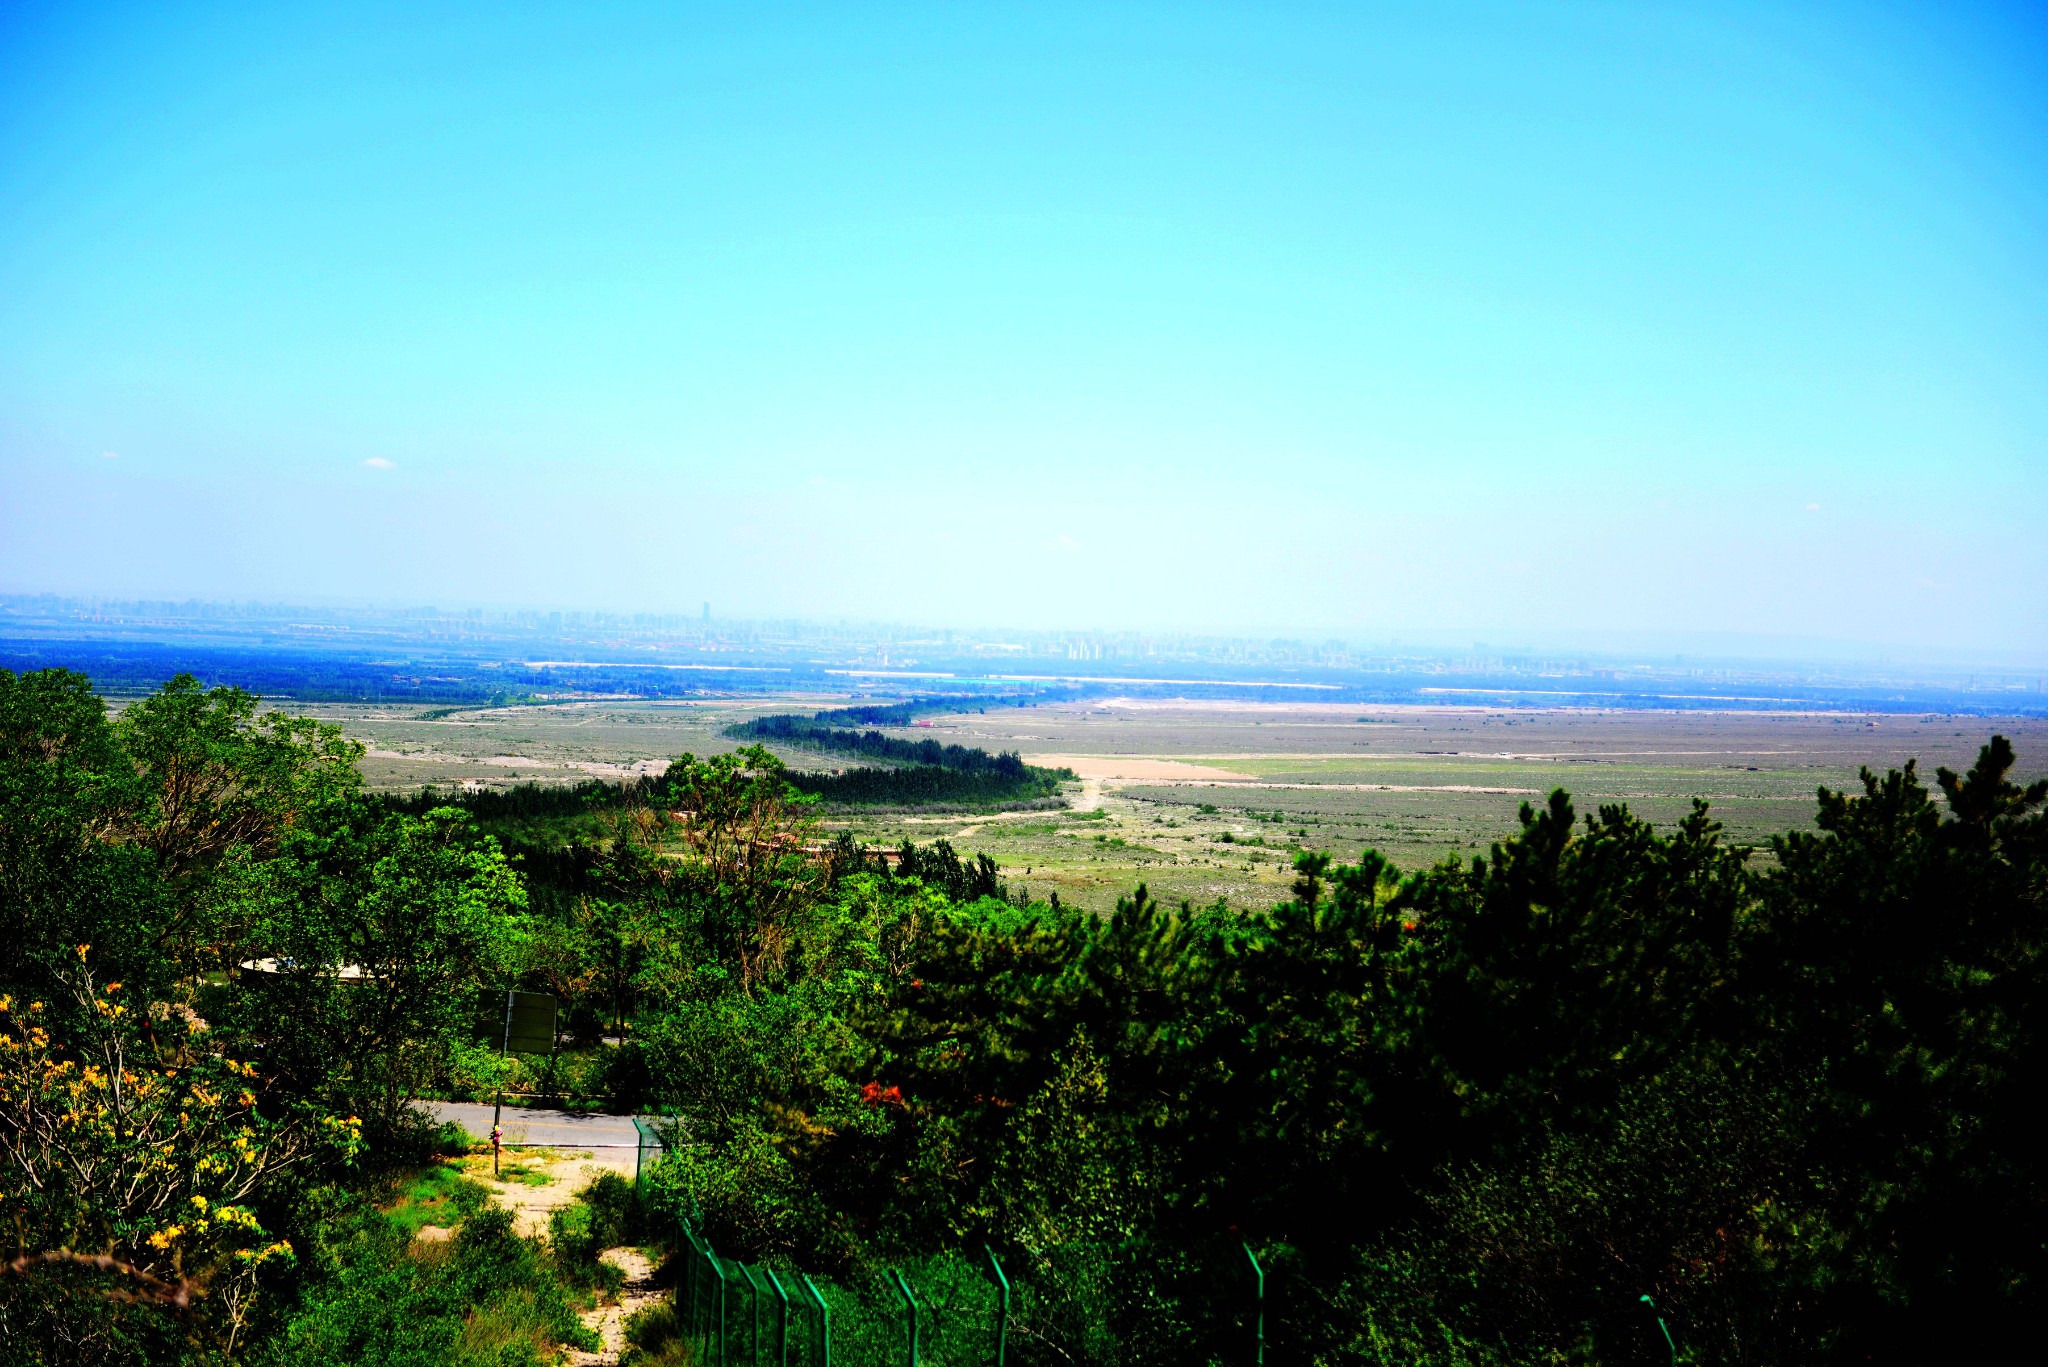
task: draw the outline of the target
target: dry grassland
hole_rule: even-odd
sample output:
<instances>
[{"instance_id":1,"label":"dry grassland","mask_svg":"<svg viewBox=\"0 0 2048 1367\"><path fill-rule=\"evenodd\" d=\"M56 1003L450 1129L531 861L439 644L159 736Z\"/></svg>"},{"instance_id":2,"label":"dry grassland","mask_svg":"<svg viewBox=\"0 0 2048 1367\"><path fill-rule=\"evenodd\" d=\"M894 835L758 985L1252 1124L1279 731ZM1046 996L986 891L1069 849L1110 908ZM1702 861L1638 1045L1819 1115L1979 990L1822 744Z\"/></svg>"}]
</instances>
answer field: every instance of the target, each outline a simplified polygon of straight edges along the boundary
<instances>
[{"instance_id":1,"label":"dry grassland","mask_svg":"<svg viewBox=\"0 0 2048 1367\"><path fill-rule=\"evenodd\" d=\"M1514 827L1518 806L1564 786L1584 813L1617 801L1660 825L1682 818L1695 796L1707 798L1733 841L1760 844L1772 833L1810 824L1816 787L1853 785L1859 765L1892 766L1917 755L1930 782L1935 766L1966 767L1993 730L2013 737L2026 775L2048 773L2048 720L1932 716L1473 709L1111 700L943 716L901 735L1024 753L1029 761L1075 769L1067 811L987 814L857 814L829 822L871 841L948 839L965 852L987 851L1032 892L1103 910L1140 880L1161 898L1253 904L1284 896L1297 850L1326 850L1346 859L1374 846L1407 868L1477 853ZM733 748L718 729L746 716L835 705L840 699L809 697L686 704L586 703L418 717L421 709L315 708L372 747L364 771L379 788L472 780L495 786L647 772L680 751L708 754ZM785 756L803 767L831 762L793 750Z\"/></svg>"}]
</instances>

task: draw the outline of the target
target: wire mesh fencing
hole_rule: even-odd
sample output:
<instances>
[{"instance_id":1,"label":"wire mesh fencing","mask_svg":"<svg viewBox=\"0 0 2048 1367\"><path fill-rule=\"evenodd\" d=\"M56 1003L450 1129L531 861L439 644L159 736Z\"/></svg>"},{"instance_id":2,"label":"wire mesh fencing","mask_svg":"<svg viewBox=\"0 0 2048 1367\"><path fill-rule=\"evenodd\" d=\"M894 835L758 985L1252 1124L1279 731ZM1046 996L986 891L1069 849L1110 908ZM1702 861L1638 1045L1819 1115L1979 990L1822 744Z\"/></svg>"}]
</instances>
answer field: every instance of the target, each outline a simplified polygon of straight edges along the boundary
<instances>
[{"instance_id":1,"label":"wire mesh fencing","mask_svg":"<svg viewBox=\"0 0 2048 1367\"><path fill-rule=\"evenodd\" d=\"M1011 1289L999 1259L989 1254L979 1270L962 1258L947 1257L921 1263L915 1277L893 1267L865 1284L814 1278L798 1271L754 1265L719 1254L696 1229L683 1224L684 1253L676 1290L678 1318L685 1332L699 1344L699 1361L711 1367L976 1367L1007 1363Z\"/></svg>"},{"instance_id":2,"label":"wire mesh fencing","mask_svg":"<svg viewBox=\"0 0 2048 1367\"><path fill-rule=\"evenodd\" d=\"M1227 1243L1234 1260L1191 1262L1178 1298L1130 1272L1129 1264L1086 1245L1034 1258L1030 1277L985 1248L977 1257L951 1251L851 1278L832 1278L747 1262L718 1253L701 1230L684 1220L675 1314L704 1367L1040 1367L1045 1364L1151 1362L1230 1362L1256 1367L1266 1361L1266 1272L1248 1245Z\"/></svg>"}]
</instances>

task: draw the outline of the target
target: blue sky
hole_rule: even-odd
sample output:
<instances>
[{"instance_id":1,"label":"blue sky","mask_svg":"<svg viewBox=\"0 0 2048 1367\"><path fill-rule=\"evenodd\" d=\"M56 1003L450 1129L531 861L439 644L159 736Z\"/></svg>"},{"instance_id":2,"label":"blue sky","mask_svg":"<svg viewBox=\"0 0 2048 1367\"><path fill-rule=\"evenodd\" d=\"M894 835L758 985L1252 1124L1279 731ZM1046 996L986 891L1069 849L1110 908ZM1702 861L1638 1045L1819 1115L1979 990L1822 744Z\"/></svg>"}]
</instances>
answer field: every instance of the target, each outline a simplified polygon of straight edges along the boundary
<instances>
[{"instance_id":1,"label":"blue sky","mask_svg":"<svg viewBox=\"0 0 2048 1367\"><path fill-rule=\"evenodd\" d=\"M1440 628L1548 639L1697 631L2048 659L2048 23L2024 5L382 6L0 6L0 591L692 610L707 598L724 614L1385 636Z\"/></svg>"}]
</instances>

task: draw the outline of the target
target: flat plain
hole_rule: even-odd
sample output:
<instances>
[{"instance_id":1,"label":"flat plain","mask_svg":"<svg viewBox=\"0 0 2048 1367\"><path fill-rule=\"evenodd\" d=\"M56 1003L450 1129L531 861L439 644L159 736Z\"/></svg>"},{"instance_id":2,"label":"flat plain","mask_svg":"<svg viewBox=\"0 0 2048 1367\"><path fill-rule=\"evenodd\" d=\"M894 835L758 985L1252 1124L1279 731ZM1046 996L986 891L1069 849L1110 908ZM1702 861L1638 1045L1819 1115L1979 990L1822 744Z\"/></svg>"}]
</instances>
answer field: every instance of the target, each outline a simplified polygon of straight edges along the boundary
<instances>
[{"instance_id":1,"label":"flat plain","mask_svg":"<svg viewBox=\"0 0 2048 1367\"><path fill-rule=\"evenodd\" d=\"M1876 714L1496 709L1109 699L943 715L891 733L1021 753L1031 762L1073 768L1064 810L981 813L836 812L825 823L871 842L946 839L964 853L987 852L1033 893L1105 911L1140 881L1161 899L1257 905L1284 896L1296 852L1321 849L1346 860L1375 847L1405 869L1477 854L1515 828L1518 807L1564 787L1584 814L1615 802L1662 826L1683 818L1695 797L1707 799L1731 842L1762 847L1772 833L1811 826L1818 786L1854 787L1859 765L1881 770L1916 756L1931 787L1935 767L1966 768L1994 731L2015 741L2023 776L2048 774L2048 718ZM721 753L737 744L718 733L731 722L771 711L810 711L845 699L809 695L679 703L595 702L469 710L309 705L300 709L336 722L370 748L363 769L373 788L561 782L657 772L671 755ZM783 756L798 768L836 767L846 761L790 749Z\"/></svg>"}]
</instances>

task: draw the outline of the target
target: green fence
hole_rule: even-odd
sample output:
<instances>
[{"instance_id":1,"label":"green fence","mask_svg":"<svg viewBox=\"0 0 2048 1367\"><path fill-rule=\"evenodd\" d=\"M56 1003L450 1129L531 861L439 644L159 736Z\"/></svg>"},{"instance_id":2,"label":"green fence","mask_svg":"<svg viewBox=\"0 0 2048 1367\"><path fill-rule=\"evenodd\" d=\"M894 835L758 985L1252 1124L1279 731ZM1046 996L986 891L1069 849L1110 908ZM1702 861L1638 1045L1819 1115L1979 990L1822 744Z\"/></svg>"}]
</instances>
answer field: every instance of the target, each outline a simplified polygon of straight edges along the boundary
<instances>
[{"instance_id":1,"label":"green fence","mask_svg":"<svg viewBox=\"0 0 2048 1367\"><path fill-rule=\"evenodd\" d=\"M1184 1358L1262 1367L1266 1359L1268 1272L1249 1245L1221 1239L1188 1265L1178 1289L1187 1300L1132 1298L1127 1269L1074 1258L1033 1259L1038 1274L1012 1280L1013 1269L985 1247L977 1258L950 1251L856 1279L836 1280L742 1261L718 1253L701 1230L684 1220L676 1293L676 1314L703 1367L1011 1367L1125 1359L1123 1334L1147 1345L1151 1358L1185 1349Z\"/></svg>"},{"instance_id":2,"label":"green fence","mask_svg":"<svg viewBox=\"0 0 2048 1367\"><path fill-rule=\"evenodd\" d=\"M636 1191L644 1191L648 1175L667 1152L668 1146L662 1127L646 1118L635 1116L631 1120L636 1132L636 1150L634 1172L634 1184Z\"/></svg>"},{"instance_id":3,"label":"green fence","mask_svg":"<svg viewBox=\"0 0 2048 1367\"><path fill-rule=\"evenodd\" d=\"M677 1285L677 1312L686 1332L700 1345L700 1361L711 1367L981 1367L1006 1363L1012 1288L998 1258L989 1253L978 1270L961 1260L942 1261L914 1280L899 1269L890 1269L866 1287L816 1279L797 1271L753 1265L718 1254L701 1234L685 1222L683 1263Z\"/></svg>"}]
</instances>

